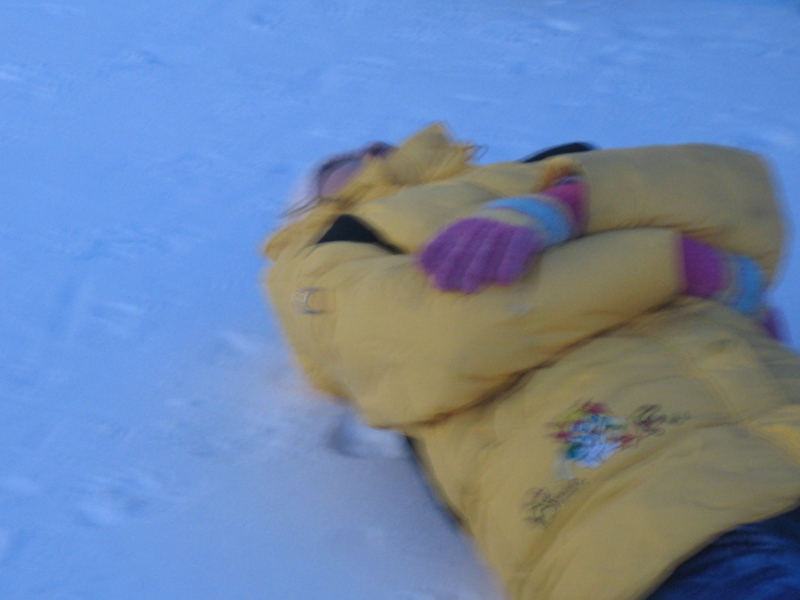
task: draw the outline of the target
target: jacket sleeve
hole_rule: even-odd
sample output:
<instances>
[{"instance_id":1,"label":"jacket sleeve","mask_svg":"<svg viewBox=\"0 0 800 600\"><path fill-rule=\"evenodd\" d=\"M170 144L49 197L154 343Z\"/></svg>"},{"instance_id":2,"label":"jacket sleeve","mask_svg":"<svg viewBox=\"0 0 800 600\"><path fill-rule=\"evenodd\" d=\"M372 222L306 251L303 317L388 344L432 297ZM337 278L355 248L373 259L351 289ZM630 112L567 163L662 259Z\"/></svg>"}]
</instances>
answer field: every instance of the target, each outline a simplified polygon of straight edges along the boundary
<instances>
[{"instance_id":1,"label":"jacket sleeve","mask_svg":"<svg viewBox=\"0 0 800 600\"><path fill-rule=\"evenodd\" d=\"M446 182L411 187L359 207L360 215L387 240L409 253L416 252L441 228L478 210L483 203L499 198L541 191L558 178L571 173L580 173L585 176L590 192L587 233L639 227L667 227L725 250L757 259L771 280L781 256L784 233L783 220L768 167L758 155L738 149L708 144L684 144L601 150L561 156L530 164L500 163L470 169Z\"/></svg>"},{"instance_id":2,"label":"jacket sleeve","mask_svg":"<svg viewBox=\"0 0 800 600\"><path fill-rule=\"evenodd\" d=\"M588 233L633 227L669 227L722 249L757 259L771 279L774 275L782 250L784 231L783 219L768 167L760 157L750 152L723 146L704 144L686 144L673 146L653 146L596 151L579 154L567 159L558 157L549 161L551 170L562 161L574 161L585 176L590 189Z\"/></svg>"},{"instance_id":3,"label":"jacket sleeve","mask_svg":"<svg viewBox=\"0 0 800 600\"><path fill-rule=\"evenodd\" d=\"M525 280L508 288L489 288L475 295L443 293L433 289L411 255L389 255L376 246L346 243L324 244L314 248L305 260L305 269L328 298L318 314L292 314L285 318L304 319L305 325L288 327L296 331L305 328L307 338L293 340L306 365L310 362L323 371L329 387L353 400L373 425L399 428L431 420L478 402L508 386L520 373L551 362L571 346L673 300L683 286L678 265L675 234L668 229L644 228L590 235L544 254Z\"/></svg>"}]
</instances>

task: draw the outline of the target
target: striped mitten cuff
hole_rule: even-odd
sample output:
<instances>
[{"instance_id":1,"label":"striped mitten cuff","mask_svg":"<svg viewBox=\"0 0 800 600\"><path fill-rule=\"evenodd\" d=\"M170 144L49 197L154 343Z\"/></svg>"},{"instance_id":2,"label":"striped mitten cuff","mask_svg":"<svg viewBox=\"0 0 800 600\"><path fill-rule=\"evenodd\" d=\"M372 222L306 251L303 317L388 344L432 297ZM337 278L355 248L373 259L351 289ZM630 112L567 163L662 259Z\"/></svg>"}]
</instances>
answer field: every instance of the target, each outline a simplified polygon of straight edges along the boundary
<instances>
[{"instance_id":1,"label":"striped mitten cuff","mask_svg":"<svg viewBox=\"0 0 800 600\"><path fill-rule=\"evenodd\" d=\"M686 285L686 294L694 296L713 299L722 302L734 310L752 316L758 313L762 304L762 298L766 285L766 280L762 270L756 261L748 257L722 251L715 247L687 237L682 237L680 242Z\"/></svg>"},{"instance_id":2,"label":"striped mitten cuff","mask_svg":"<svg viewBox=\"0 0 800 600\"><path fill-rule=\"evenodd\" d=\"M473 217L491 219L530 228L534 233L542 250L561 244L579 235L585 226L587 198L586 184L579 177L572 176L555 181L551 187L535 195L503 198L489 202Z\"/></svg>"}]
</instances>

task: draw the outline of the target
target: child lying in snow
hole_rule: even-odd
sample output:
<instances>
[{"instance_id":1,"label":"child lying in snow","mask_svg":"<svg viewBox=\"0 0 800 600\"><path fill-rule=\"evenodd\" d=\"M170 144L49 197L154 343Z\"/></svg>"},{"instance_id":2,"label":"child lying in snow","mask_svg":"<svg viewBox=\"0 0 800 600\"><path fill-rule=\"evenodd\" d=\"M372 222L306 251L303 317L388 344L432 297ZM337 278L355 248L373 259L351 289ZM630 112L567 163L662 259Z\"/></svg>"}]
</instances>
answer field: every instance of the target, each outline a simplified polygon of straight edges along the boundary
<instances>
[{"instance_id":1,"label":"child lying in snow","mask_svg":"<svg viewBox=\"0 0 800 600\"><path fill-rule=\"evenodd\" d=\"M766 333L763 294L781 256L782 224L766 168L756 155L713 145L660 146L614 150L572 147L569 153L522 162L473 165L474 145L455 143L441 125L426 128L397 147L377 143L325 162L311 177L311 193L267 244L269 293L304 370L320 389L353 402L369 423L409 435L436 490L473 536L515 600L800 598L800 527L792 513L800 494L800 359Z\"/></svg>"}]
</instances>

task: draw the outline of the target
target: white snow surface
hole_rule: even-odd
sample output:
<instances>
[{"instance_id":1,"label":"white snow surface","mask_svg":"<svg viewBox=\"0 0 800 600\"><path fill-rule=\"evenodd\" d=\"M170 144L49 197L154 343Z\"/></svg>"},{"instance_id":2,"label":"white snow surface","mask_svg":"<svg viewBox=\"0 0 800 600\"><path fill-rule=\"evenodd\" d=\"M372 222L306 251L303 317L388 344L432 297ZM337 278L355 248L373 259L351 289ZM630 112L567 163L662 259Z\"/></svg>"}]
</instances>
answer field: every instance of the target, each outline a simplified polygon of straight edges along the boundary
<instances>
[{"instance_id":1,"label":"white snow surface","mask_svg":"<svg viewBox=\"0 0 800 600\"><path fill-rule=\"evenodd\" d=\"M317 394L304 381L257 286L260 241L274 226L293 181L318 157L376 139L397 141L435 120L449 123L457 137L487 145L484 162L515 159L560 142L583 140L607 147L700 141L740 146L766 155L777 171L792 231L800 201L800 3L796 0L411 0L399 2L332 0L1 0L0 5L0 427L0 598L7 600L498 600L503 592L471 543L437 507L397 436L362 426L348 409ZM798 250L792 246L773 297L786 314L794 341L800 338Z\"/></svg>"}]
</instances>

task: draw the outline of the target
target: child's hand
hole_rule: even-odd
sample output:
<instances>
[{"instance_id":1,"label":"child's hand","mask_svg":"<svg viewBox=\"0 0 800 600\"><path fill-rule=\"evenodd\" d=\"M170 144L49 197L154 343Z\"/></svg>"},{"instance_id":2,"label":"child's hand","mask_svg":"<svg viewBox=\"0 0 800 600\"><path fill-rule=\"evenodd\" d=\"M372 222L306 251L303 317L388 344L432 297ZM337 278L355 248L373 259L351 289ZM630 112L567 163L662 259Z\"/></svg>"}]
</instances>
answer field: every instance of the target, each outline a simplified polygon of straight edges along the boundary
<instances>
[{"instance_id":1,"label":"child's hand","mask_svg":"<svg viewBox=\"0 0 800 600\"><path fill-rule=\"evenodd\" d=\"M488 284L508 285L519 280L526 270L535 254L543 250L544 244L530 227L512 224L487 218L468 218L456 222L444 229L423 251L420 257L420 264L438 288L445 291L458 291L472 294Z\"/></svg>"},{"instance_id":2,"label":"child's hand","mask_svg":"<svg viewBox=\"0 0 800 600\"><path fill-rule=\"evenodd\" d=\"M572 177L560 181L538 195L500 199L488 203L473 217L457 221L444 229L424 248L420 257L420 265L431 278L435 286L442 290L473 293L488 285L508 285L519 281L528 269L535 255L550 247L560 244L577 235L584 219L586 189L582 180Z\"/></svg>"}]
</instances>

